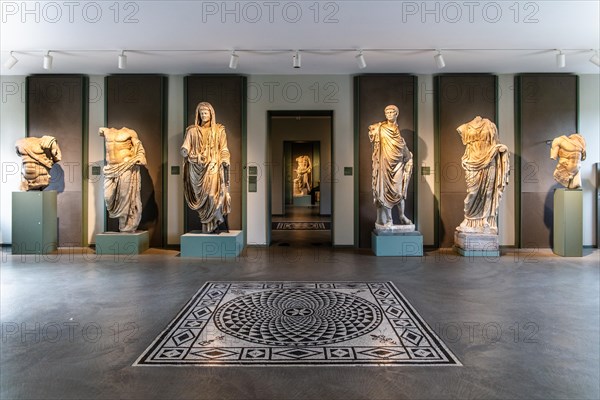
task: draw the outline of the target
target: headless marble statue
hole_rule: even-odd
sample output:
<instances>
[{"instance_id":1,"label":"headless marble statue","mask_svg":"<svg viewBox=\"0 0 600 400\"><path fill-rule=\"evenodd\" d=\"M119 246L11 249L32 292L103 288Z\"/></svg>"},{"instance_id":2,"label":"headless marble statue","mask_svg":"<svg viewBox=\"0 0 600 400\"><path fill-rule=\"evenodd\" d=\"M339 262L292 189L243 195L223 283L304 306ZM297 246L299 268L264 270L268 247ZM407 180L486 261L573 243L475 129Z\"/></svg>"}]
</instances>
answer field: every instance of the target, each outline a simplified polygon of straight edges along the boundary
<instances>
[{"instance_id":1,"label":"headless marble statue","mask_svg":"<svg viewBox=\"0 0 600 400\"><path fill-rule=\"evenodd\" d=\"M585 139L579 134L575 133L568 136L563 135L554 139L552 143L550 157L555 160L558 158L558 162L555 170L553 176L555 180L568 189L576 189L581 187L580 169L581 163L586 157L586 146Z\"/></svg>"},{"instance_id":2,"label":"headless marble statue","mask_svg":"<svg viewBox=\"0 0 600 400\"><path fill-rule=\"evenodd\" d=\"M61 160L61 152L56 139L52 136L46 136L39 137L28 137L20 139L16 142L16 152L22 159L22 174L21 191L42 190L48 186L51 178L49 172L53 165Z\"/></svg>"}]
</instances>

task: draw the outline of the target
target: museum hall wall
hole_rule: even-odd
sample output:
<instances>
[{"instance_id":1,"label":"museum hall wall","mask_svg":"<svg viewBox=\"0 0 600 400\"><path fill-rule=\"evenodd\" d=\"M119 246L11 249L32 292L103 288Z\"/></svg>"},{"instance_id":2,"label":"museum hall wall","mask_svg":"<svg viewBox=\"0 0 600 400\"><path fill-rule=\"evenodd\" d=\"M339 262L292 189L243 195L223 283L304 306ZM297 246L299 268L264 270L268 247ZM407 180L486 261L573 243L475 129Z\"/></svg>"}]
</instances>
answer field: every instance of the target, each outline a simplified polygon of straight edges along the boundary
<instances>
[{"instance_id":1,"label":"museum hall wall","mask_svg":"<svg viewBox=\"0 0 600 400\"><path fill-rule=\"evenodd\" d=\"M269 167L267 121L267 112L275 110L321 110L333 111L332 172L332 197L333 243L337 246L353 246L355 238L354 224L355 202L354 176L343 176L344 167L354 167L353 77L348 76L247 76L247 164L259 166L258 192L246 194L247 230L246 234L247 244L268 244L268 192L265 172ZM19 190L21 161L14 151L15 140L26 136L26 113L25 76L2 76L2 101L0 105L0 161L2 165L2 178L0 196L0 242L4 245L11 244L11 192ZM420 76L417 83L417 133L419 143L412 180L418 180L418 224L426 245L434 245L435 175L434 94L434 76ZM183 165L179 151L185 127L184 76L168 76L167 108L166 209L166 232L167 244L176 245L184 231L182 175L171 174L171 167ZM595 223L596 219L595 164L600 161L599 131L600 84L598 75L580 75L579 80L579 130L587 141L587 158L582 164L582 177L584 197L584 226L583 245L588 246L596 244ZM102 166L104 161L104 141L97 134L97 129L105 124L105 76L89 76L88 130L89 134L87 154L90 166ZM501 142L507 145L511 152L515 152L514 75L498 75L497 123ZM87 202L83 211L87 213L87 242L94 243L94 236L104 230L104 210L102 181L100 176L88 175L86 166L82 170L87 180ZM515 192L515 173L511 170L510 183L504 194L499 212L500 244L510 246L516 244L515 231L519 229L515 206L519 193ZM431 175L422 175L421 167L430 167Z\"/></svg>"}]
</instances>

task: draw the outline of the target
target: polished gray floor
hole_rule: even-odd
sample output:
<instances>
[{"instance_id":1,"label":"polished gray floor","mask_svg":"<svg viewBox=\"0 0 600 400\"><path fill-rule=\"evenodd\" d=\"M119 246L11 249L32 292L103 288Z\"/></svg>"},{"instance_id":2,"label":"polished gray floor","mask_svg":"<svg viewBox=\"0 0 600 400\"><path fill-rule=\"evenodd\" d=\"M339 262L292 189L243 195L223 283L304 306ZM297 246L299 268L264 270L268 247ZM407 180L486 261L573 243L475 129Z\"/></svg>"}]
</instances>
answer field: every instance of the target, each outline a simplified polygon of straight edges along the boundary
<instances>
[{"instance_id":1,"label":"polished gray floor","mask_svg":"<svg viewBox=\"0 0 600 400\"><path fill-rule=\"evenodd\" d=\"M152 249L140 256L96 256L89 249L62 249L60 253L43 257L12 255L4 248L1 266L1 399L166 399L446 399L450 398L545 399L599 399L599 270L600 252L589 249L582 258L560 258L545 250L506 250L500 258L463 258L444 250L428 251L423 258L376 258L368 251L309 245L298 246L293 242L288 246L245 249L243 256L235 260L184 259L177 252ZM465 366L459 367L136 367L131 365L204 282L232 280L332 280L391 281L397 286Z\"/></svg>"}]
</instances>

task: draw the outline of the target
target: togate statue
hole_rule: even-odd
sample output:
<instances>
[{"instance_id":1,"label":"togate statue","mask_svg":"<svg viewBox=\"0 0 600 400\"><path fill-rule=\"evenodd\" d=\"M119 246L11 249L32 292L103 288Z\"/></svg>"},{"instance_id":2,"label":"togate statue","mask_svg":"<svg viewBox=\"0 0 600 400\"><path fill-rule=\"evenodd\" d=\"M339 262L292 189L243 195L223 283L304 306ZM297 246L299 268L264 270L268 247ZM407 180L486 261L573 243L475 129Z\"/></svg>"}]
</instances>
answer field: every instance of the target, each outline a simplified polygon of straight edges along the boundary
<instances>
[{"instance_id":1,"label":"togate statue","mask_svg":"<svg viewBox=\"0 0 600 400\"><path fill-rule=\"evenodd\" d=\"M396 121L400 111L396 105L389 105L384 108L386 120L369 126L369 138L372 145L372 183L373 201L377 208L376 229L388 228L393 226L392 211L393 207L398 206L400 220L400 225L412 225L411 221L405 215L404 211L405 201L413 167L413 156L407 147L404 139L402 138Z\"/></svg>"},{"instance_id":2,"label":"togate statue","mask_svg":"<svg viewBox=\"0 0 600 400\"><path fill-rule=\"evenodd\" d=\"M17 154L22 158L22 175L23 179L20 188L23 191L42 190L49 185L51 176L49 172L53 165L61 160L62 155L59 147L56 138L52 136L45 135L41 137L28 137L17 140L15 145Z\"/></svg>"},{"instance_id":3,"label":"togate statue","mask_svg":"<svg viewBox=\"0 0 600 400\"><path fill-rule=\"evenodd\" d=\"M487 119L478 116L472 120L456 128L466 148L462 158L462 166L465 171L465 176L467 188L467 195L464 201L464 221L456 228L458 232L473 233L497 234L497 217L499 204L504 190L509 180L509 154L508 149L505 145L498 143L498 135L496 125Z\"/></svg>"},{"instance_id":4,"label":"togate statue","mask_svg":"<svg viewBox=\"0 0 600 400\"><path fill-rule=\"evenodd\" d=\"M305 155L303 155L296 158L297 164L296 172L297 176L294 180L294 196L308 195L311 191L312 171L312 166L310 158Z\"/></svg>"},{"instance_id":5,"label":"togate statue","mask_svg":"<svg viewBox=\"0 0 600 400\"><path fill-rule=\"evenodd\" d=\"M579 134L575 133L568 136L563 135L554 139L552 142L550 157L555 160L558 158L558 163L554 172L553 176L556 181L568 189L576 189L581 187L580 169L581 161L586 159L586 146L585 139Z\"/></svg>"},{"instance_id":6,"label":"togate statue","mask_svg":"<svg viewBox=\"0 0 600 400\"><path fill-rule=\"evenodd\" d=\"M211 104L202 101L196 108L195 123L186 129L185 138L181 150L181 154L184 158L184 165L183 170L185 199L190 208L197 211L201 221L203 233L214 233L220 224L226 222L226 216L230 213L231 205L229 190L229 177L230 155L227 145L227 136L224 126L216 122L215 112Z\"/></svg>"},{"instance_id":7,"label":"togate statue","mask_svg":"<svg viewBox=\"0 0 600 400\"><path fill-rule=\"evenodd\" d=\"M119 232L135 232L141 220L142 213L140 165L146 165L145 151L142 144L134 130L124 127L120 129L101 127L98 134L105 138L106 156L107 165L103 168L104 176L104 200L110 217L119 219Z\"/></svg>"}]
</instances>

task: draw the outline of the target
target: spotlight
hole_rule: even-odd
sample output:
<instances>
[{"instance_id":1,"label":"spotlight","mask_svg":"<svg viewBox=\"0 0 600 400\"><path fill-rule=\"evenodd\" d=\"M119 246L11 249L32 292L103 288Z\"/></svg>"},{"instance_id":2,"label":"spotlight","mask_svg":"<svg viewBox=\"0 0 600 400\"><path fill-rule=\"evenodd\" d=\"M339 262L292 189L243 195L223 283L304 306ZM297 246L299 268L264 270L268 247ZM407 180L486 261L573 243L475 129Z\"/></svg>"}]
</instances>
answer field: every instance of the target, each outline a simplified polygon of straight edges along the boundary
<instances>
[{"instance_id":1,"label":"spotlight","mask_svg":"<svg viewBox=\"0 0 600 400\"><path fill-rule=\"evenodd\" d=\"M8 59L4 64L4 67L7 69L11 69L19 60L13 55L13 51L10 52L10 56Z\"/></svg>"},{"instance_id":2,"label":"spotlight","mask_svg":"<svg viewBox=\"0 0 600 400\"><path fill-rule=\"evenodd\" d=\"M355 56L358 65L360 69L362 69L366 68L367 65L363 54L362 51L363 50L360 50L358 55Z\"/></svg>"},{"instance_id":3,"label":"spotlight","mask_svg":"<svg viewBox=\"0 0 600 400\"><path fill-rule=\"evenodd\" d=\"M43 62L43 68L47 70L51 69L52 68L53 60L53 56L50 55L50 51L49 50L45 56L44 55Z\"/></svg>"},{"instance_id":4,"label":"spotlight","mask_svg":"<svg viewBox=\"0 0 600 400\"><path fill-rule=\"evenodd\" d=\"M234 52L236 51L232 51L230 58L229 64L229 68L232 69L237 69L237 68L239 61L239 56Z\"/></svg>"},{"instance_id":5,"label":"spotlight","mask_svg":"<svg viewBox=\"0 0 600 400\"><path fill-rule=\"evenodd\" d=\"M436 64L438 69L441 69L445 67L445 62L442 54L440 50L437 50L438 52L434 57Z\"/></svg>"},{"instance_id":6,"label":"spotlight","mask_svg":"<svg viewBox=\"0 0 600 400\"><path fill-rule=\"evenodd\" d=\"M597 66L600 67L600 58L598 52L599 51L596 51L589 60L591 62Z\"/></svg>"},{"instance_id":7,"label":"spotlight","mask_svg":"<svg viewBox=\"0 0 600 400\"><path fill-rule=\"evenodd\" d=\"M118 57L118 68L121 69L126 69L127 67L127 57L125 54L125 50L123 50L121 54Z\"/></svg>"},{"instance_id":8,"label":"spotlight","mask_svg":"<svg viewBox=\"0 0 600 400\"><path fill-rule=\"evenodd\" d=\"M556 56L556 63L558 68L565 68L566 64L566 56L562 51L558 50L558 54Z\"/></svg>"},{"instance_id":9,"label":"spotlight","mask_svg":"<svg viewBox=\"0 0 600 400\"><path fill-rule=\"evenodd\" d=\"M301 68L301 54L297 50L293 56L293 68Z\"/></svg>"}]
</instances>

